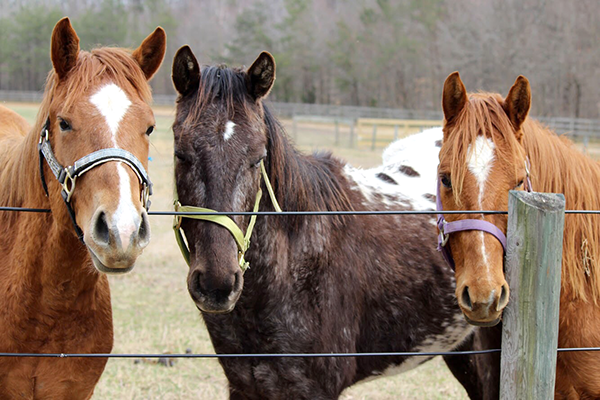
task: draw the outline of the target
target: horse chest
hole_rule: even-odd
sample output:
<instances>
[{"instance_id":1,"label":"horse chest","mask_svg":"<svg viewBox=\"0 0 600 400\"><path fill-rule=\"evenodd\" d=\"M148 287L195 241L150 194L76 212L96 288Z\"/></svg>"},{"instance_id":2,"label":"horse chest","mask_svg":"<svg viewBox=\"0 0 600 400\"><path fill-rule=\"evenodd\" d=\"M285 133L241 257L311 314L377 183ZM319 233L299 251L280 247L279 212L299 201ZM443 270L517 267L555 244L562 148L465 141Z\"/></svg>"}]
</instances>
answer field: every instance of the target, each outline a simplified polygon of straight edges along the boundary
<instances>
[{"instance_id":1,"label":"horse chest","mask_svg":"<svg viewBox=\"0 0 600 400\"><path fill-rule=\"evenodd\" d=\"M20 296L21 301L7 301L6 306L0 314L0 329L3 333L0 338L0 350L8 352L52 353L108 353L112 350L113 334L109 292L91 290L85 292L59 311L51 308L56 299L46 302L49 298L37 292L35 298ZM42 399L57 398L64 399L88 399L106 364L107 359L73 358L16 358L0 360L0 398Z\"/></svg>"}]
</instances>

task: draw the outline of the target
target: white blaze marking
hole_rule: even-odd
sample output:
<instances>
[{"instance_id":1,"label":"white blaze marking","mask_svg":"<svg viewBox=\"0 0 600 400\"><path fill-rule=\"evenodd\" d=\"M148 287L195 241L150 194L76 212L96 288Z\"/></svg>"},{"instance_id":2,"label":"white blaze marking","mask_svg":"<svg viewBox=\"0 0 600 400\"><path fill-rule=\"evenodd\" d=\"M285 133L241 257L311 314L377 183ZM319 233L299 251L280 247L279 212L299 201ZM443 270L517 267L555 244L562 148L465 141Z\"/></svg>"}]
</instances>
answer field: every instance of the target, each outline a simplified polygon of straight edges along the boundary
<instances>
[{"instance_id":1,"label":"white blaze marking","mask_svg":"<svg viewBox=\"0 0 600 400\"><path fill-rule=\"evenodd\" d=\"M470 156L467 162L469 170L475 177L479 185L479 206L481 204L486 182L494 160L494 144L491 139L482 136L478 136L475 145L475 149L471 149L471 144L469 147Z\"/></svg>"},{"instance_id":2,"label":"white blaze marking","mask_svg":"<svg viewBox=\"0 0 600 400\"><path fill-rule=\"evenodd\" d=\"M120 123L123 117L126 113L131 103L124 91L116 85L112 83L104 86L90 98L90 102L95 105L99 112L103 115L112 134L112 139L114 147L118 147L116 141L116 134Z\"/></svg>"},{"instance_id":3,"label":"white blaze marking","mask_svg":"<svg viewBox=\"0 0 600 400\"><path fill-rule=\"evenodd\" d=\"M495 157L494 148L494 144L492 140L483 136L478 136L475 143L475 149L471 149L469 145L469 150L470 155L467 161L468 169L475 177L479 187L478 202L479 209L482 209L482 202L485 189L485 185L492 167ZM483 231L479 231L479 236L481 240L481 252L484 264L487 268L489 273L490 267L487 257L485 245L485 236Z\"/></svg>"},{"instance_id":4,"label":"white blaze marking","mask_svg":"<svg viewBox=\"0 0 600 400\"><path fill-rule=\"evenodd\" d=\"M234 128L236 125L234 122L230 121L228 121L225 126L224 139L226 141L228 141L233 135L235 133Z\"/></svg>"},{"instance_id":5,"label":"white blaze marking","mask_svg":"<svg viewBox=\"0 0 600 400\"><path fill-rule=\"evenodd\" d=\"M123 164L120 161L116 166L119 178L119 203L112 217L113 226L117 229L123 249L128 249L131 236L136 230L140 222L138 213L132 201L130 178ZM90 102L95 105L98 110L105 120L111 133L112 146L118 148L116 137L117 132L121 121L125 115L131 103L124 91L113 82L104 86L90 98Z\"/></svg>"},{"instance_id":6,"label":"white blaze marking","mask_svg":"<svg viewBox=\"0 0 600 400\"><path fill-rule=\"evenodd\" d=\"M130 179L124 165L120 161L117 165L117 169L119 177L119 203L117 208L113 215L113 223L119 233L123 249L127 249L131 236L136 230L140 222L138 213L132 201Z\"/></svg>"}]
</instances>

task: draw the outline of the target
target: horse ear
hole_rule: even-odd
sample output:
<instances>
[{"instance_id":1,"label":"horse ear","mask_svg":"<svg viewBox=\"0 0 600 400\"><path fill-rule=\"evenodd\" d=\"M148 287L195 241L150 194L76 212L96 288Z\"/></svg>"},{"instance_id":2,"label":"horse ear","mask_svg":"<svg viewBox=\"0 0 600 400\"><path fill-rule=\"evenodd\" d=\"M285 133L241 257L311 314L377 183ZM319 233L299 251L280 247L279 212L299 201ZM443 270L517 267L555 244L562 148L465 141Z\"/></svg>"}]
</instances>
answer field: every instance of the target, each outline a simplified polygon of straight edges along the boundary
<instances>
[{"instance_id":1,"label":"horse ear","mask_svg":"<svg viewBox=\"0 0 600 400\"><path fill-rule=\"evenodd\" d=\"M454 119L464 107L468 100L466 89L460 77L459 73L455 71L446 78L443 89L442 106L445 119L448 122Z\"/></svg>"},{"instance_id":2,"label":"horse ear","mask_svg":"<svg viewBox=\"0 0 600 400\"><path fill-rule=\"evenodd\" d=\"M247 87L250 94L257 100L266 96L270 91L274 83L276 76L275 72L276 68L274 57L269 52L263 51L258 57L247 71Z\"/></svg>"},{"instance_id":3,"label":"horse ear","mask_svg":"<svg viewBox=\"0 0 600 400\"><path fill-rule=\"evenodd\" d=\"M177 52L174 58L172 68L172 79L174 86L178 93L184 96L198 88L200 79L200 70L198 62L189 46L184 44Z\"/></svg>"},{"instance_id":4,"label":"horse ear","mask_svg":"<svg viewBox=\"0 0 600 400\"><path fill-rule=\"evenodd\" d=\"M516 131L519 131L529 112L531 105L531 93L529 81L523 76L519 76L511 88L504 102L503 108L511 121Z\"/></svg>"},{"instance_id":5,"label":"horse ear","mask_svg":"<svg viewBox=\"0 0 600 400\"><path fill-rule=\"evenodd\" d=\"M68 17L64 17L54 27L51 39L51 58L54 69L59 78L60 79L64 79L76 64L79 51L79 39L75 31L72 26Z\"/></svg>"},{"instance_id":6,"label":"horse ear","mask_svg":"<svg viewBox=\"0 0 600 400\"><path fill-rule=\"evenodd\" d=\"M131 54L140 66L147 80L150 80L159 68L164 58L166 47L166 33L162 27L158 27L147 37L146 37L139 47Z\"/></svg>"}]
</instances>

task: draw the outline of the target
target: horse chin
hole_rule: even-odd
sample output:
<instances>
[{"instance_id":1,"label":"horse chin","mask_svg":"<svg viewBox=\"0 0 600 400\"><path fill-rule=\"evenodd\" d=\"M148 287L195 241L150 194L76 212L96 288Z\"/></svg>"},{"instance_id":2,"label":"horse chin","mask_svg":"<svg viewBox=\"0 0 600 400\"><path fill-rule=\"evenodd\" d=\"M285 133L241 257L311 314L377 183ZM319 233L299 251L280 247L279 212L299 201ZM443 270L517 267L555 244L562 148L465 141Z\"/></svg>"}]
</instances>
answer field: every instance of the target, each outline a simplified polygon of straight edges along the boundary
<instances>
[{"instance_id":1,"label":"horse chin","mask_svg":"<svg viewBox=\"0 0 600 400\"><path fill-rule=\"evenodd\" d=\"M465 319L469 324L480 327L492 327L497 325L501 320L500 316L496 319L491 321L475 321L470 319L467 315L463 313Z\"/></svg>"},{"instance_id":2,"label":"horse chin","mask_svg":"<svg viewBox=\"0 0 600 400\"><path fill-rule=\"evenodd\" d=\"M124 266L114 267L109 267L103 263L95 253L88 247L89 254L91 255L92 262L95 268L100 272L107 274L115 275L124 274L130 272L134 267L136 263L123 263Z\"/></svg>"}]
</instances>

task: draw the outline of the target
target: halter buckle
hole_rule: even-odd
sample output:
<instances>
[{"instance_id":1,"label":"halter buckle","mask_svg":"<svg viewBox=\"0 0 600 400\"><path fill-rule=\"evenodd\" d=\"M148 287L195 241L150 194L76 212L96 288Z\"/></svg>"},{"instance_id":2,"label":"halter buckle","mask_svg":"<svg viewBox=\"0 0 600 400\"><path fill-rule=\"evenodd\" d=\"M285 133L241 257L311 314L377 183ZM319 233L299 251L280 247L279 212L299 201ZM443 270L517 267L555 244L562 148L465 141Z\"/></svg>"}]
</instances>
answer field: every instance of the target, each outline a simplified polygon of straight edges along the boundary
<instances>
[{"instance_id":1,"label":"halter buckle","mask_svg":"<svg viewBox=\"0 0 600 400\"><path fill-rule=\"evenodd\" d=\"M62 184L63 191L65 195L65 200L66 202L70 202L71 197L75 188L77 175L71 176L71 172L69 167L68 167L64 169L65 174L64 176L64 180Z\"/></svg>"},{"instance_id":2,"label":"halter buckle","mask_svg":"<svg viewBox=\"0 0 600 400\"><path fill-rule=\"evenodd\" d=\"M439 228L440 232L439 234L439 238L440 246L443 247L446 245L449 239L449 234L446 234L444 231L444 226L449 223L448 222L444 220L442 220L442 224Z\"/></svg>"},{"instance_id":3,"label":"halter buckle","mask_svg":"<svg viewBox=\"0 0 600 400\"><path fill-rule=\"evenodd\" d=\"M48 141L49 139L49 131L47 127L45 126L42 131L40 137L39 142L37 143L42 144L43 142L44 141Z\"/></svg>"},{"instance_id":4,"label":"halter buckle","mask_svg":"<svg viewBox=\"0 0 600 400\"><path fill-rule=\"evenodd\" d=\"M149 201L150 193L150 189L149 185L145 182L143 182L141 193L141 199L140 199L144 208L148 211L150 206L150 199Z\"/></svg>"},{"instance_id":5,"label":"halter buckle","mask_svg":"<svg viewBox=\"0 0 600 400\"><path fill-rule=\"evenodd\" d=\"M173 229L175 230L179 230L181 227L182 220L182 216L180 215L175 215L174 218L173 225ZM181 206L180 202L179 201L175 201L174 204L174 211L177 212L178 212Z\"/></svg>"}]
</instances>

